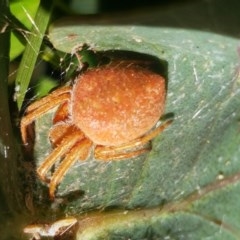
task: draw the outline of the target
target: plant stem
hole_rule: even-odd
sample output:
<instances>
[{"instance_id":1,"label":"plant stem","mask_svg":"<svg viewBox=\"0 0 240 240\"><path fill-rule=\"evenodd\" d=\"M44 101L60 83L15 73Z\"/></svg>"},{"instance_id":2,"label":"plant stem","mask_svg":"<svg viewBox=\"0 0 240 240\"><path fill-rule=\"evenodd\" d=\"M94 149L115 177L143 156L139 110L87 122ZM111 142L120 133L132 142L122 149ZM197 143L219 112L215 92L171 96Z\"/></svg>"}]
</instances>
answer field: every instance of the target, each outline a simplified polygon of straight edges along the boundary
<instances>
[{"instance_id":1,"label":"plant stem","mask_svg":"<svg viewBox=\"0 0 240 240\"><path fill-rule=\"evenodd\" d=\"M3 203L0 204L2 209L0 210L9 211L12 213L18 212L24 209L21 181L19 179L19 173L17 163L20 155L19 154L16 141L13 134L13 130L11 122L9 105L8 100L8 79L9 59L10 37L10 32L8 27L6 21L4 21L4 17L9 15L8 0L0 0L0 7L2 14L0 21L0 27L1 31L0 36L0 90L0 198Z\"/></svg>"}]
</instances>

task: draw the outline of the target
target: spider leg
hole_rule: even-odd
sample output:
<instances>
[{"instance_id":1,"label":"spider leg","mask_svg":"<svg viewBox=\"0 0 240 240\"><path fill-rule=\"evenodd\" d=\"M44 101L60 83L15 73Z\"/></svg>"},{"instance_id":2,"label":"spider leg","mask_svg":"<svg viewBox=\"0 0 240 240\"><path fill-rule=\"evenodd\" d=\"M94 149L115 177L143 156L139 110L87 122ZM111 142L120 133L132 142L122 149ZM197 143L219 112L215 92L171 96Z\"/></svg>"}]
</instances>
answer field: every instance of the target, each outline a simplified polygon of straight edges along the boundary
<instances>
[{"instance_id":1,"label":"spider leg","mask_svg":"<svg viewBox=\"0 0 240 240\"><path fill-rule=\"evenodd\" d=\"M105 160L114 160L134 157L139 155L150 150L146 147L144 145L154 138L159 134L167 127L171 124L173 120L171 119L165 122L161 125L157 127L156 128L145 135L132 141L122 145L114 147L115 146L96 146L95 151L95 157L96 159ZM140 148L140 149L133 151L128 151L132 149L133 148Z\"/></svg>"},{"instance_id":2,"label":"spider leg","mask_svg":"<svg viewBox=\"0 0 240 240\"><path fill-rule=\"evenodd\" d=\"M129 152L117 152L119 151L109 153L105 153L101 155L100 154L96 156L95 154L95 158L98 160L108 161L117 160L132 158L140 155L151 150L151 147L149 146L147 147L143 147L137 150Z\"/></svg>"},{"instance_id":3,"label":"spider leg","mask_svg":"<svg viewBox=\"0 0 240 240\"><path fill-rule=\"evenodd\" d=\"M67 122L61 122L59 123L58 123L52 127L51 128L49 131L49 138L54 148L60 144L61 144L62 140L66 138L68 136L73 134L73 135L77 132L81 133L80 132L82 131L75 126ZM82 135L83 136L84 136L83 132Z\"/></svg>"},{"instance_id":4,"label":"spider leg","mask_svg":"<svg viewBox=\"0 0 240 240\"><path fill-rule=\"evenodd\" d=\"M26 112L30 112L33 111L38 108L42 106L42 105L49 104L49 100L50 102L52 98L54 98L59 97L65 93L69 93L71 91L71 87L69 86L66 86L62 87L54 91L48 95L42 98L37 101L32 103L27 107Z\"/></svg>"},{"instance_id":5,"label":"spider leg","mask_svg":"<svg viewBox=\"0 0 240 240\"><path fill-rule=\"evenodd\" d=\"M60 105L55 113L53 120L53 124L55 124L59 122L63 122L67 120L69 117L69 102L64 102L64 103Z\"/></svg>"},{"instance_id":6,"label":"spider leg","mask_svg":"<svg viewBox=\"0 0 240 240\"><path fill-rule=\"evenodd\" d=\"M47 182L46 174L48 171L55 163L60 157L66 154L69 150L71 148L79 141L84 138L84 136L82 132L78 131L77 132L70 134L64 138L58 146L53 150L39 167L37 170L38 175L41 180L45 182Z\"/></svg>"},{"instance_id":7,"label":"spider leg","mask_svg":"<svg viewBox=\"0 0 240 240\"><path fill-rule=\"evenodd\" d=\"M89 139L85 138L70 149L70 150L66 155L62 162L60 164L58 168L54 173L51 179L49 186L49 190L50 198L53 199L54 199L54 194L57 186L60 182L69 168L73 164L79 159L84 160L88 157L92 143Z\"/></svg>"},{"instance_id":8,"label":"spider leg","mask_svg":"<svg viewBox=\"0 0 240 240\"><path fill-rule=\"evenodd\" d=\"M46 99L44 98L36 102L39 106L29 112L29 108L31 107L32 108L31 104L27 110L26 109L27 114L22 118L20 126L22 138L24 143L24 145L27 141L27 126L31 123L37 118L41 116L45 113L54 108L58 105L69 100L70 96L70 93L65 93L60 96L50 97L48 96L46 97L48 101L47 102L43 99Z\"/></svg>"}]
</instances>

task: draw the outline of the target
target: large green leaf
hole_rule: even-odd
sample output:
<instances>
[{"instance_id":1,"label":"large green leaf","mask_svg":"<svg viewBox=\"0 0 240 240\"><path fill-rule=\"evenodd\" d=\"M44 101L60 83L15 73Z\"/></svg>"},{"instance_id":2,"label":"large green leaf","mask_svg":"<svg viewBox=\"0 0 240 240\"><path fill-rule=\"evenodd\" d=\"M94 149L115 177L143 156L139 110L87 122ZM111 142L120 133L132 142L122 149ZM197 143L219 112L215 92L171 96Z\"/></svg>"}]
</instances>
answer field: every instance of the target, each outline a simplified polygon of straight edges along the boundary
<instances>
[{"instance_id":1,"label":"large green leaf","mask_svg":"<svg viewBox=\"0 0 240 240\"><path fill-rule=\"evenodd\" d=\"M151 55L168 62L168 85L166 113L174 113L174 122L161 134L153 140L153 148L151 152L131 160L103 162L91 158L86 161L80 161L71 168L60 185L57 193L60 197L76 190L84 191L82 195L66 204L65 213L78 215L91 209L117 208L132 209L127 212L93 213L86 217L81 218L78 239L140 239L154 237L158 239L240 239L240 203L239 199L240 185L240 136L239 132L240 126L240 89L238 45L239 40L206 32L176 29L126 26L81 26L63 22L56 24L50 31L49 37L55 48L64 52L72 53L74 49L85 44L95 51L124 50L137 52ZM48 130L51 126L51 119L49 116L36 122L36 136L35 153L37 164L41 163L51 148L46 139ZM87 234L92 232L91 236Z\"/></svg>"}]
</instances>

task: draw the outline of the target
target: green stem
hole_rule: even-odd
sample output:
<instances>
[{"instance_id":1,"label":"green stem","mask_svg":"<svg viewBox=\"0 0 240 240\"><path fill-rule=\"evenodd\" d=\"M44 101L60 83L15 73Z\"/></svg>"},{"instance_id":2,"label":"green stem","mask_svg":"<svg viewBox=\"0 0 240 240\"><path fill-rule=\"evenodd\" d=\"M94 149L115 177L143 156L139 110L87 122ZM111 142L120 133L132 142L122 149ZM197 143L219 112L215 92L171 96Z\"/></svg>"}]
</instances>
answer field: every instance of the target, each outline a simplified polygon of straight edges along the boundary
<instances>
[{"instance_id":1,"label":"green stem","mask_svg":"<svg viewBox=\"0 0 240 240\"><path fill-rule=\"evenodd\" d=\"M0 199L1 201L0 208L6 212L10 211L11 213L15 213L23 209L23 197L22 193L21 182L19 179L19 172L17 167L17 163L19 159L19 154L16 143L16 140L13 134L13 130L11 122L9 105L8 100L8 79L9 59L10 37L10 32L6 25L6 21L4 21L4 16L8 16L9 13L8 2L7 0L0 0L0 8L2 13L2 19L0 19L0 28L2 31L0 34L0 88Z\"/></svg>"}]
</instances>

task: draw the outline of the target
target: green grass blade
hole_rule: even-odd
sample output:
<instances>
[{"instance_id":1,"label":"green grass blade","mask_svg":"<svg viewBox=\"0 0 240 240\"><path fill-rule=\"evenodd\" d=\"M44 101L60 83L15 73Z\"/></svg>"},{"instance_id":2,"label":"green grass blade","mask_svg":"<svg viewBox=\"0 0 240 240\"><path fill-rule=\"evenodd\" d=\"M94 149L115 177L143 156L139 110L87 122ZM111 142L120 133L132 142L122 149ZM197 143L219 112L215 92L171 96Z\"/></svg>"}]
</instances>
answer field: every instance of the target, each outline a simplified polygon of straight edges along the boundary
<instances>
[{"instance_id":1,"label":"green grass blade","mask_svg":"<svg viewBox=\"0 0 240 240\"><path fill-rule=\"evenodd\" d=\"M31 33L27 41L28 42L21 61L16 80L16 85L19 89L17 96L17 103L18 109L21 109L24 100L25 94L29 85L31 78L35 65L46 30L50 19L52 6L49 5L53 2L44 0L40 4L34 20L33 19L33 24Z\"/></svg>"}]
</instances>

